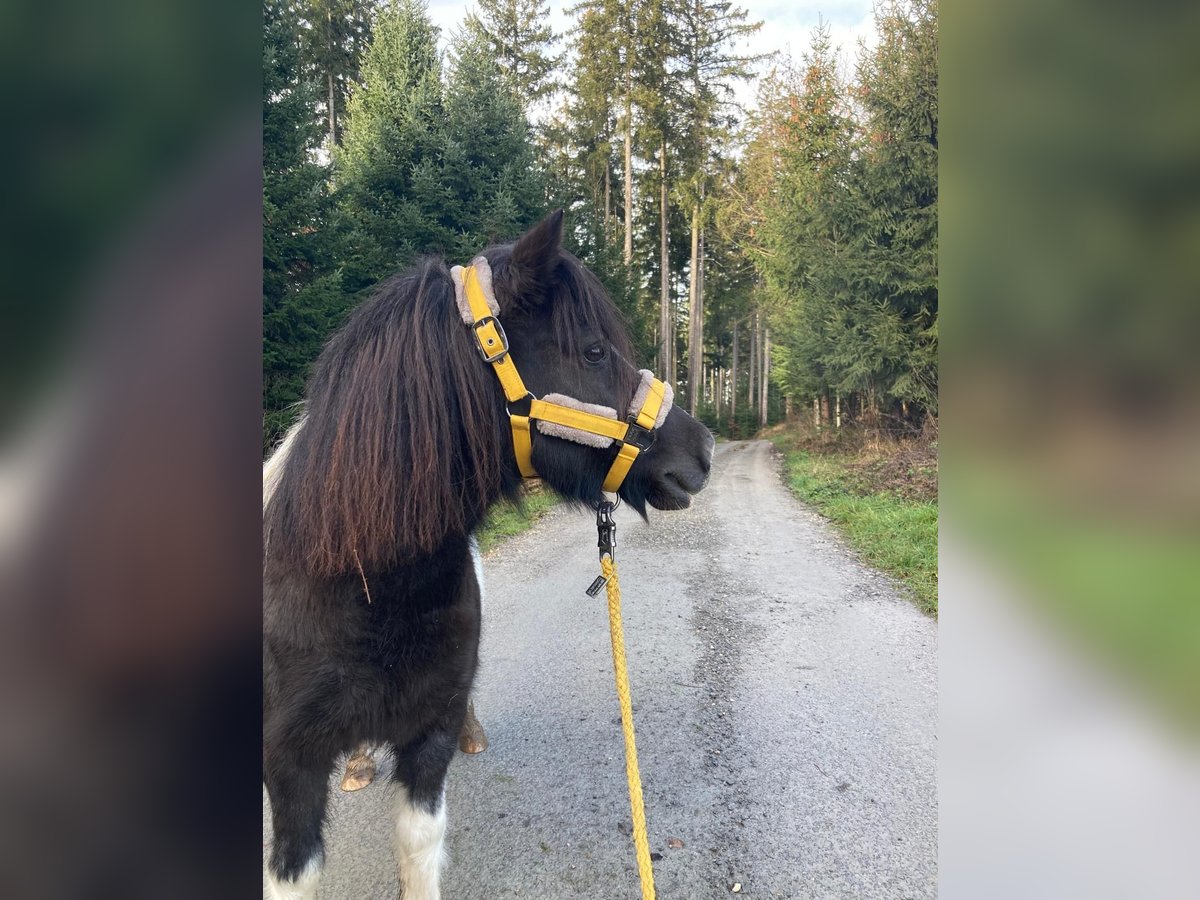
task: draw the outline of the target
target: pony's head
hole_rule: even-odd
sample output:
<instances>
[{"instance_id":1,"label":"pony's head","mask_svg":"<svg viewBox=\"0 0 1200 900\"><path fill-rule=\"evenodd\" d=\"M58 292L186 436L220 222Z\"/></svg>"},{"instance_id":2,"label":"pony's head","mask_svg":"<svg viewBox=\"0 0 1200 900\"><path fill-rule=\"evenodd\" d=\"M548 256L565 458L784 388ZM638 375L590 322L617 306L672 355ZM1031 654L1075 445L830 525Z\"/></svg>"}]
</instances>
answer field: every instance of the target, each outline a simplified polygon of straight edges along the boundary
<instances>
[{"instance_id":1,"label":"pony's head","mask_svg":"<svg viewBox=\"0 0 1200 900\"><path fill-rule=\"evenodd\" d=\"M303 423L291 433L270 466L270 497L263 514L269 553L312 576L332 576L408 562L477 527L488 507L502 495L515 496L520 482L503 391L491 367L482 361L471 329L461 319L449 270L441 260L425 260L415 271L385 282L330 341L313 370ZM528 389L538 396L557 394L614 410L623 418L642 382L632 359L626 325L596 277L562 246L562 212L558 210L510 245L486 249L492 288L513 359ZM639 455L620 488L620 496L637 510L685 508L707 480L714 440L705 426L674 405L658 427L654 444ZM533 437L533 464L546 483L565 498L582 503L595 502L618 447L592 446L539 431Z\"/></svg>"},{"instance_id":2,"label":"pony's head","mask_svg":"<svg viewBox=\"0 0 1200 900\"><path fill-rule=\"evenodd\" d=\"M527 387L537 396L560 395L606 410L624 420L641 382L624 321L594 274L561 247L563 215L559 210L525 233L515 244L490 249L483 254L490 264L494 291L514 361ZM707 481L714 440L706 427L674 404L656 431L655 444L639 455L620 489L619 496L644 515L647 504L660 509L683 509ZM555 436L559 430L543 426L533 439L533 463L539 474L556 491L572 501L593 502L601 498L601 486L618 448L601 439L598 447Z\"/></svg>"}]
</instances>

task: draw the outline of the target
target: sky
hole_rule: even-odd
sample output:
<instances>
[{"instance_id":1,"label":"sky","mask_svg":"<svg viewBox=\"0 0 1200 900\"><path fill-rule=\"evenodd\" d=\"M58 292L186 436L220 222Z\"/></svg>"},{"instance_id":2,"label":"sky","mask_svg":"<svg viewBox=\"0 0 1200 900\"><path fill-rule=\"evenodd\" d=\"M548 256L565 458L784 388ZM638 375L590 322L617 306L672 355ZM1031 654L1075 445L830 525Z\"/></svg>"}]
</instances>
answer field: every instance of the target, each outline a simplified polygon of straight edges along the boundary
<instances>
[{"instance_id":1,"label":"sky","mask_svg":"<svg viewBox=\"0 0 1200 900\"><path fill-rule=\"evenodd\" d=\"M840 57L845 75L851 75L857 54L857 42L862 39L874 44L874 30L871 0L734 0L749 13L748 21L763 21L763 26L742 49L749 55L767 54L776 51L786 51L798 59L808 45L812 30L821 19L829 23L834 47L840 47ZM444 42L452 32L458 30L467 12L475 7L474 3L457 0L428 0L429 13L435 24L441 28ZM573 24L564 10L575 4L576 0L550 0L552 26L558 34L567 30ZM737 99L744 106L752 105L754 96L753 84L744 84L737 89Z\"/></svg>"}]
</instances>

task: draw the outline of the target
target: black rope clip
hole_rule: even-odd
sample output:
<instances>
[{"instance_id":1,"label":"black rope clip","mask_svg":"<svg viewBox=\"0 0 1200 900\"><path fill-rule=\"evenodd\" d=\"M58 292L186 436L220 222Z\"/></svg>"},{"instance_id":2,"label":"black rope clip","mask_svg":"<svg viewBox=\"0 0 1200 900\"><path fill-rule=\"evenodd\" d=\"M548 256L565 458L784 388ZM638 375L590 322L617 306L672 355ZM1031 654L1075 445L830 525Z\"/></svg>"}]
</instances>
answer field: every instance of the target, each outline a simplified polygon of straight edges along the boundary
<instances>
[{"instance_id":1,"label":"black rope clip","mask_svg":"<svg viewBox=\"0 0 1200 900\"><path fill-rule=\"evenodd\" d=\"M612 515L619 502L619 498L616 503L605 501L596 504L599 557L602 561L606 555L615 562L616 532L616 523ZM586 594L590 597L595 597L606 584L608 580L604 575L599 575L586 590Z\"/></svg>"}]
</instances>

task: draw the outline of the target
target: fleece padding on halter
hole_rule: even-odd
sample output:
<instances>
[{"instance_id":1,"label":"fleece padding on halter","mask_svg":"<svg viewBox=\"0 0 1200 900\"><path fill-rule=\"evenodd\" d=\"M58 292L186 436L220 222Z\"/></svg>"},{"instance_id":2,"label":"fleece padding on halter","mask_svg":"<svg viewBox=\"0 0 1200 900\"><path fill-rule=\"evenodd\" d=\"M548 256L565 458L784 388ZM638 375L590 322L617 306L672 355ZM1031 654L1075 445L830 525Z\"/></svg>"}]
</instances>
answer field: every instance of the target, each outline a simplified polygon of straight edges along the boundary
<instances>
[{"instance_id":1,"label":"fleece padding on halter","mask_svg":"<svg viewBox=\"0 0 1200 900\"><path fill-rule=\"evenodd\" d=\"M658 381L649 370L639 370L641 379L628 410L629 417L648 431L661 427L673 404L673 392L670 387ZM540 433L598 448L606 448L612 445L614 438L551 421L537 419L537 428ZM543 399L548 403L579 410L602 417L618 421L616 410L605 406L587 403L561 394L548 394ZM661 397L661 404L654 416L646 415L643 422L640 416L653 390Z\"/></svg>"},{"instance_id":2,"label":"fleece padding on halter","mask_svg":"<svg viewBox=\"0 0 1200 900\"><path fill-rule=\"evenodd\" d=\"M544 420L537 420L537 428L540 433L551 436L602 449L612 445L613 438L557 423ZM586 403L562 394L552 393L542 398L545 402L583 411L590 414L615 420L617 417L615 409L597 404Z\"/></svg>"},{"instance_id":3,"label":"fleece padding on halter","mask_svg":"<svg viewBox=\"0 0 1200 900\"><path fill-rule=\"evenodd\" d=\"M673 401L671 389L645 369L639 373L642 377L626 422L620 421L612 408L585 403L563 395L551 395L539 400L525 386L510 355L507 337L497 317L499 310L494 294L490 266L485 258L478 257L467 267L453 266L451 272L459 315L472 331L482 359L493 367L508 402L515 458L521 475L527 478L538 477L532 462L531 420L536 421L540 432L596 447L608 447L615 441L621 445L602 485L602 491L617 492L639 454L653 444L655 430L664 421ZM513 412L512 406L528 401L528 413Z\"/></svg>"},{"instance_id":4,"label":"fleece padding on halter","mask_svg":"<svg viewBox=\"0 0 1200 900\"><path fill-rule=\"evenodd\" d=\"M499 316L499 307L495 297L490 266L486 258L481 256L472 260L470 267L474 269L479 281L482 296L492 316ZM464 267L456 265L450 269L455 289L457 307L465 324L471 325L476 320L467 297L464 274Z\"/></svg>"}]
</instances>

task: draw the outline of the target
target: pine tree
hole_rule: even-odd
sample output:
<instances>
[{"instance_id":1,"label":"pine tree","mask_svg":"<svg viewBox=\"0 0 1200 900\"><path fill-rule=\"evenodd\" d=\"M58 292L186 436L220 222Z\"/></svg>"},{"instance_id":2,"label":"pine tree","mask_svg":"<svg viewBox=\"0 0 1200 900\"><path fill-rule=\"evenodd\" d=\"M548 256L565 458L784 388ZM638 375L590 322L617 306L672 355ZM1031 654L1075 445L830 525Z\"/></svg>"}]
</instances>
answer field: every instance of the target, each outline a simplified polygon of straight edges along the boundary
<instances>
[{"instance_id":1,"label":"pine tree","mask_svg":"<svg viewBox=\"0 0 1200 900\"><path fill-rule=\"evenodd\" d=\"M441 158L441 185L454 197L442 216L460 236L453 253L465 260L484 246L515 237L543 215L547 206L546 182L530 136L530 130L522 103L479 38L468 33L458 36L453 47L447 80L445 102L446 121Z\"/></svg>"},{"instance_id":2,"label":"pine tree","mask_svg":"<svg viewBox=\"0 0 1200 900\"><path fill-rule=\"evenodd\" d=\"M867 115L862 178L864 208L868 210L866 252L873 295L886 307L888 328L877 328L875 337L896 347L881 398L904 408L912 404L937 414L937 283L938 103L937 0L892 0L877 9L879 44L859 67L860 95Z\"/></svg>"},{"instance_id":3,"label":"pine tree","mask_svg":"<svg viewBox=\"0 0 1200 900\"><path fill-rule=\"evenodd\" d=\"M524 111L477 36L464 32L453 45L447 86L442 83L442 66L437 51L437 33L419 0L401 0L381 13L363 65L364 83L352 94L344 144L335 158L339 205L347 232L344 272L348 290L359 290L408 265L421 254L440 254L451 260L467 259L487 244L514 237L546 210L545 182L535 156Z\"/></svg>"},{"instance_id":4,"label":"pine tree","mask_svg":"<svg viewBox=\"0 0 1200 900\"><path fill-rule=\"evenodd\" d=\"M350 89L359 80L361 59L370 42L374 15L374 0L300 0L300 12L307 24L302 33L302 46L305 59L315 68L325 114L327 147L331 148L340 143L344 128L343 121Z\"/></svg>"},{"instance_id":5,"label":"pine tree","mask_svg":"<svg viewBox=\"0 0 1200 900\"><path fill-rule=\"evenodd\" d=\"M505 82L527 112L536 104L548 97L556 88L552 75L562 58L554 49L559 40L550 26L549 0L479 0L479 12L469 14L466 20L466 30L480 52L488 55L498 67Z\"/></svg>"},{"instance_id":6,"label":"pine tree","mask_svg":"<svg viewBox=\"0 0 1200 900\"><path fill-rule=\"evenodd\" d=\"M443 224L443 212L453 200L441 183L438 156L443 148L445 117L437 44L438 30L429 20L421 0L398 0L380 12L371 43L362 62L362 83L351 92L343 144L335 155L335 176L340 214L347 233L347 253L342 261L347 290L358 291L412 262L419 253L448 251L456 245L456 235Z\"/></svg>"},{"instance_id":7,"label":"pine tree","mask_svg":"<svg viewBox=\"0 0 1200 900\"><path fill-rule=\"evenodd\" d=\"M656 202L653 214L657 221L657 271L652 271L658 282L657 360L658 370L670 384L675 385L674 308L671 288L670 205L672 179L679 162L678 149L680 126L676 112L684 104L676 72L682 52L682 37L679 30L679 0L645 0L636 25L637 66L634 76L634 105L640 113L640 148L642 157L655 160L653 174L647 173L644 180Z\"/></svg>"}]
</instances>

